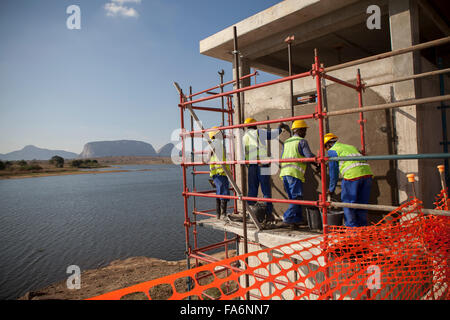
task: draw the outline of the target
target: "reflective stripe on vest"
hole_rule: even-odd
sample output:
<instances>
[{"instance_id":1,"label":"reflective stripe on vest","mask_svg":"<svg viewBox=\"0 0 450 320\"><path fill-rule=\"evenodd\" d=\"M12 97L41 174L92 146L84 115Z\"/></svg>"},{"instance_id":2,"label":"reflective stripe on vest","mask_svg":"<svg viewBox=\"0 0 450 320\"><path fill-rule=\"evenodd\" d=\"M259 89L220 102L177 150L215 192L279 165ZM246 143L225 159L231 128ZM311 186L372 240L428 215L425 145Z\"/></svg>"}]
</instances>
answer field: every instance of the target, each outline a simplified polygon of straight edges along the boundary
<instances>
[{"instance_id":1,"label":"reflective stripe on vest","mask_svg":"<svg viewBox=\"0 0 450 320\"><path fill-rule=\"evenodd\" d=\"M287 176L291 176L296 178L304 182L306 181L304 177L306 169L306 163L302 162L288 162L281 164L281 168L280 177ZM293 136L285 141L282 159L288 159L305 158L298 151L299 143L303 138L297 136Z\"/></svg>"},{"instance_id":2,"label":"reflective stripe on vest","mask_svg":"<svg viewBox=\"0 0 450 320\"><path fill-rule=\"evenodd\" d=\"M366 161L358 160L352 161L349 160L345 161L339 161L339 169L340 173L344 179L354 179L363 176L368 175L372 175L372 172L370 166ZM336 151L338 157L343 157L362 156L354 146L349 145L336 142L330 150Z\"/></svg>"},{"instance_id":3,"label":"reflective stripe on vest","mask_svg":"<svg viewBox=\"0 0 450 320\"><path fill-rule=\"evenodd\" d=\"M210 177L212 177L215 175L226 175L222 167L222 165L218 164L210 164ZM212 153L210 160L210 162L215 162L219 161L214 153L213 155ZM222 161L226 161L226 158L224 150L223 151L223 157ZM229 169L229 167L230 166L226 165L227 169Z\"/></svg>"},{"instance_id":4,"label":"reflective stripe on vest","mask_svg":"<svg viewBox=\"0 0 450 320\"><path fill-rule=\"evenodd\" d=\"M245 155L245 160L254 160L267 159L267 152L266 148L261 142L259 138L258 130L253 129L249 129L245 134L243 138L244 144L246 150Z\"/></svg>"}]
</instances>

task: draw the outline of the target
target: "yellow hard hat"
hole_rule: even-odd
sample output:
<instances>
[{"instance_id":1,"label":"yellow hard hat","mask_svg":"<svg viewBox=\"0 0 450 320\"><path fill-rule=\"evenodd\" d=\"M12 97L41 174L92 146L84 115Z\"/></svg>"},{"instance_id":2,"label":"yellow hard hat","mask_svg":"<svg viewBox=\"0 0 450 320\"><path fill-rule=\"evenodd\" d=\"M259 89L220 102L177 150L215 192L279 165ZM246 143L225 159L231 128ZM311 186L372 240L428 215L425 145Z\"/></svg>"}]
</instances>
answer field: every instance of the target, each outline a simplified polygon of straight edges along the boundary
<instances>
[{"instance_id":1,"label":"yellow hard hat","mask_svg":"<svg viewBox=\"0 0 450 320\"><path fill-rule=\"evenodd\" d=\"M214 130L216 131L210 131L208 132L210 140L211 138L212 140L214 136L219 133L219 130ZM215 127L211 127L214 128L218 128L217 126L213 126Z\"/></svg>"},{"instance_id":2,"label":"yellow hard hat","mask_svg":"<svg viewBox=\"0 0 450 320\"><path fill-rule=\"evenodd\" d=\"M253 118L250 117L246 119L244 123L247 124L256 122L257 121Z\"/></svg>"},{"instance_id":3,"label":"yellow hard hat","mask_svg":"<svg viewBox=\"0 0 450 320\"><path fill-rule=\"evenodd\" d=\"M292 125L291 130L303 128L308 128L308 127L305 121L303 120L297 120L295 121L294 121Z\"/></svg>"},{"instance_id":4,"label":"yellow hard hat","mask_svg":"<svg viewBox=\"0 0 450 320\"><path fill-rule=\"evenodd\" d=\"M327 133L324 137L324 144L328 144L326 143L328 142L332 139L338 139L338 138L335 134L331 133Z\"/></svg>"}]
</instances>

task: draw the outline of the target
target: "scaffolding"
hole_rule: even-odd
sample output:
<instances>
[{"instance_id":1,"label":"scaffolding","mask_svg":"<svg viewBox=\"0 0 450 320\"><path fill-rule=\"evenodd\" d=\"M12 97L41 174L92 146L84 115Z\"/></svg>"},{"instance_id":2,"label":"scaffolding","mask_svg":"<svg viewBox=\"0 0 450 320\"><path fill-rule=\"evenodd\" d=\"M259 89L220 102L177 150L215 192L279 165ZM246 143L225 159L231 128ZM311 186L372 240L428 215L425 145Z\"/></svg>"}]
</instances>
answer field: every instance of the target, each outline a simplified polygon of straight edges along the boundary
<instances>
[{"instance_id":1,"label":"scaffolding","mask_svg":"<svg viewBox=\"0 0 450 320\"><path fill-rule=\"evenodd\" d=\"M380 105L363 106L363 92L365 88L414 79L448 73L450 69L439 70L380 82L364 84L359 68L356 73L356 84L331 76L329 72L356 65L445 44L450 42L450 36L440 39L326 68L320 63L318 49L314 49L314 63L309 71L262 83L256 83L257 72L241 77L239 73L239 62L236 29L234 29L234 58L235 80L223 83L223 70L219 73L221 77L221 84L193 94L190 87L189 95L185 95L180 87L175 83L179 93L179 105L181 124L181 165L183 176L183 193L184 204L187 268L191 266L190 258L195 259L197 267L200 260L208 263L216 261L207 251L223 247L228 258L228 245L244 241L244 254L247 254L247 238L246 211L259 231L261 227L250 208L246 209L245 201L257 201L294 204L318 207L322 215L324 239L328 232L327 213L330 207L355 208L383 211L391 211L397 207L383 205L353 204L327 201L326 168L327 161L366 160L439 159L449 159L449 153L385 155L367 156L366 151L364 113L379 110L450 100L450 95L445 95L441 90L441 95L425 98L404 100ZM320 165L321 192L318 200L293 200L269 198L249 197L236 184L236 165L242 166L249 164L267 164L284 162L314 162ZM260 126L305 119L317 120L319 129L319 154L314 158L284 159L243 160L237 156L241 141L240 136L232 133L232 129L240 129L252 126ZM283 118L259 121L249 124L243 123L243 114L241 108L240 93L306 77L311 77L315 80L316 90L316 104L314 113ZM243 240L239 235L229 240L225 231L224 241L203 247L198 247L197 216L215 217L212 213L215 209L199 210L195 201L196 197L219 198L233 200L232 210L234 214L238 214L238 201L240 201L243 221ZM362 156L352 157L326 157L324 143L325 127L324 122L328 117L359 113L358 121ZM323 83L322 78L355 90L359 107L336 111L325 111L323 105ZM209 174L209 171L196 170L196 166L203 166L212 164L221 165L230 180L233 194L228 196L216 195L214 190L196 191L195 175ZM203 137L212 148L212 143L207 134L207 132L218 130L230 141L229 152L225 161L206 162L195 160L195 155L203 155L205 150L194 150L194 137ZM222 125L217 128L203 128L195 112L196 110L222 113ZM205 107L198 104L221 98L222 107ZM450 216L450 211L427 209L423 209L425 214ZM190 191L187 184L187 170L192 166L193 185ZM239 82L255 76L255 83L241 88ZM189 161L184 143L191 138L191 156ZM190 113L191 122L189 132L185 125L185 111ZM192 220L189 212L188 199L193 198ZM224 86L234 84L235 89L224 92ZM193 229L194 245L192 248L190 240L191 227ZM241 169L241 178L245 180L245 171ZM235 125L233 115L237 115L238 121ZM194 121L200 129L194 131ZM245 182L241 180L242 186L245 192ZM231 170L227 169L225 165L231 166ZM220 88L220 92L212 91ZM208 96L197 97L203 94Z\"/></svg>"}]
</instances>

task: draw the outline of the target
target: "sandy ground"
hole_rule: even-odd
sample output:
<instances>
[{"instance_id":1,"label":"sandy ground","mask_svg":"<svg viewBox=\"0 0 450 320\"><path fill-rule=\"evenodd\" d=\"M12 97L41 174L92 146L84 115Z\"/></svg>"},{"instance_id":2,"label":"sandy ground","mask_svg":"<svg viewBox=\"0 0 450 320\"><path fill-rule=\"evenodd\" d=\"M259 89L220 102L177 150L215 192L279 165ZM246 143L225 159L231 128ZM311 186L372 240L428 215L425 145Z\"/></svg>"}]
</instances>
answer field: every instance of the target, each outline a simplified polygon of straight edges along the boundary
<instances>
[{"instance_id":1,"label":"sandy ground","mask_svg":"<svg viewBox=\"0 0 450 320\"><path fill-rule=\"evenodd\" d=\"M108 266L97 269L87 270L81 273L81 289L77 290L73 290L67 289L66 280L59 282L39 290L28 292L17 300L81 300L97 296L112 291L155 279L186 270L186 260L174 261L167 261L154 258L142 257L133 257L123 260L112 261ZM220 253L213 256L219 259L224 259L224 253ZM141 295L129 298L132 299L142 299ZM234 256L235 250L230 250ZM159 293L160 296L165 293Z\"/></svg>"}]
</instances>

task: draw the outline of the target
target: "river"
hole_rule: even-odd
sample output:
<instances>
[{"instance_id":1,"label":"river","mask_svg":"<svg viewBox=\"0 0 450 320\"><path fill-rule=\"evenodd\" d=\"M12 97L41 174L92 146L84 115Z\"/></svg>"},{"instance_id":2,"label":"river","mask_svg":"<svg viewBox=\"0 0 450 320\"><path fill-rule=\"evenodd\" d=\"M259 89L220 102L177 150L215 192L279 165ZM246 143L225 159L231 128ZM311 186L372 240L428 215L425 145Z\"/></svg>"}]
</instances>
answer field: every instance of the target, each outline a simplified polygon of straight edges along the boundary
<instances>
[{"instance_id":1,"label":"river","mask_svg":"<svg viewBox=\"0 0 450 320\"><path fill-rule=\"evenodd\" d=\"M0 299L15 299L32 290L36 290L67 278L70 274L66 273L68 265L78 265L81 271L105 266L114 260L137 256L144 256L170 260L179 260L184 258L185 247L184 214L182 192L182 172L179 166L171 165L145 165L131 166L127 165L116 168L130 170L126 172L57 176L21 179L0 180ZM199 227L199 246L223 240L223 233ZM214 199L198 198L197 207L201 209L215 208ZM204 174L197 178L197 190L211 189ZM149 171L139 171L144 169L152 169Z\"/></svg>"}]
</instances>

